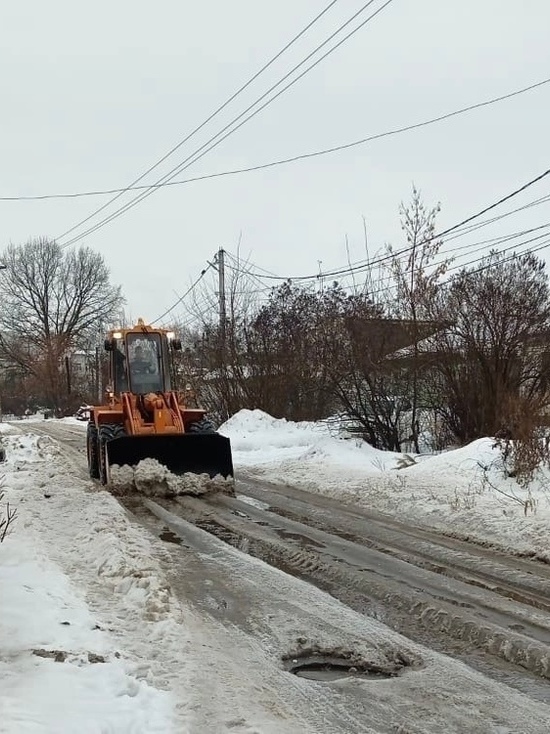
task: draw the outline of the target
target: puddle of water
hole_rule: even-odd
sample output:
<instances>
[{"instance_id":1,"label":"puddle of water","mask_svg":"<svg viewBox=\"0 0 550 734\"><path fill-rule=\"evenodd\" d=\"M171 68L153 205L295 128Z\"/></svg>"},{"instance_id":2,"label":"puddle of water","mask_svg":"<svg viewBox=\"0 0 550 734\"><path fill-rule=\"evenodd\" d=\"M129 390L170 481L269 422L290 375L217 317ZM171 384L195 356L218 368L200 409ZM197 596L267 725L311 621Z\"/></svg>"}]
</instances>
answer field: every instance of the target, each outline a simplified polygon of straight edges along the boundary
<instances>
[{"instance_id":1,"label":"puddle of water","mask_svg":"<svg viewBox=\"0 0 550 734\"><path fill-rule=\"evenodd\" d=\"M365 666L358 666L350 665L349 661L315 659L315 660L304 661L291 667L289 672L299 677L322 682L329 682L346 678L375 679L381 680L391 678L395 676L395 672L387 672L375 669L370 669Z\"/></svg>"}]
</instances>

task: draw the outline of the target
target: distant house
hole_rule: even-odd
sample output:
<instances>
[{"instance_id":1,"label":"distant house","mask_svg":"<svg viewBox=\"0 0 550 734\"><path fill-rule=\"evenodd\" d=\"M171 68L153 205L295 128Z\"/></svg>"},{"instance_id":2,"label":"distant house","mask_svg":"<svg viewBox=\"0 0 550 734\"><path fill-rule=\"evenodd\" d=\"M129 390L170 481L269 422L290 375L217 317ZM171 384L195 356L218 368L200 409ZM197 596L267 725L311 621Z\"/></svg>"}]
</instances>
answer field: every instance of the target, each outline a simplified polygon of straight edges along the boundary
<instances>
[{"instance_id":1,"label":"distant house","mask_svg":"<svg viewBox=\"0 0 550 734\"><path fill-rule=\"evenodd\" d=\"M72 371L74 375L84 375L90 371L92 356L89 352L82 350L76 350L71 353L69 358Z\"/></svg>"}]
</instances>

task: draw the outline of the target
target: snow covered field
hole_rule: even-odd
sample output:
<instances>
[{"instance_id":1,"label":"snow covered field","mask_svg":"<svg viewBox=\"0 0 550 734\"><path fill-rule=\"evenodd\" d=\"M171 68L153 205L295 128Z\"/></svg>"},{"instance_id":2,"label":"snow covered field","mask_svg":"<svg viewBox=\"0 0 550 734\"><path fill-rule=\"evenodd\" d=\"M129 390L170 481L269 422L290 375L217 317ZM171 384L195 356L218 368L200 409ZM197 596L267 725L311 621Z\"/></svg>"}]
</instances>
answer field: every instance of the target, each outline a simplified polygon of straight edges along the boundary
<instances>
[{"instance_id":1,"label":"snow covered field","mask_svg":"<svg viewBox=\"0 0 550 734\"><path fill-rule=\"evenodd\" d=\"M183 546L168 545L135 524L115 498L88 480L63 447L49 437L33 435L32 421L13 429L0 424L9 459L0 468L5 498L19 511L12 531L0 546L0 733L4 734L146 734L153 733L332 734L339 732L441 734L471 732L546 734L549 715L548 708L451 660L406 640L380 623L357 614L320 591L260 562L182 522ZM488 451L487 442L449 455L425 459L409 469L399 469L402 457L333 438L323 426L278 422L258 411L242 411L222 429L232 438L236 467L268 478L309 487L403 515L398 503L419 508L413 519L434 525L430 515L437 512L440 523L484 509L488 521L480 529L497 537L517 516L497 517L498 499L485 489L470 509L452 503L453 492L439 495L441 478L448 476L467 498L473 459ZM344 643L374 660L389 661L396 655L412 661L411 672L386 681L342 681L330 687L288 675L282 668L281 655L299 649L301 639L312 645ZM388 478L406 473L416 488L401 487L398 502ZM546 517L539 508L525 522Z\"/></svg>"},{"instance_id":2,"label":"snow covered field","mask_svg":"<svg viewBox=\"0 0 550 734\"><path fill-rule=\"evenodd\" d=\"M273 418L259 410L249 411L243 410L231 418L220 430L232 440L235 466L252 476L343 499L347 502L392 515L402 520L492 545L511 552L532 555L550 561L550 471L542 470L527 491L502 474L500 453L490 438L481 439L463 448L434 455L413 456L380 451L359 440L337 438L331 428L321 423L295 423Z\"/></svg>"}]
</instances>

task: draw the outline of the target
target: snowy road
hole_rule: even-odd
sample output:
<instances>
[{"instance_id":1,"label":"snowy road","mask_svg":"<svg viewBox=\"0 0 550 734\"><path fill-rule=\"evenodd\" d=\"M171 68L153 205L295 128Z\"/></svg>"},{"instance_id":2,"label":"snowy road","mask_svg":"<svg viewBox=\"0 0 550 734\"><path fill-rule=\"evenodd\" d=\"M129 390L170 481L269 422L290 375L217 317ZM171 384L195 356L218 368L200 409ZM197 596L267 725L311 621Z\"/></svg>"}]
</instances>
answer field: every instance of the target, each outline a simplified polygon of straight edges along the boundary
<instances>
[{"instance_id":1,"label":"snowy road","mask_svg":"<svg viewBox=\"0 0 550 734\"><path fill-rule=\"evenodd\" d=\"M505 659L512 659L541 676L548 676L550 627L547 568L534 563L506 557L347 510L325 498L242 480L235 499L132 503L138 519L153 532L145 539L160 578L165 578L174 599L140 621L137 610L122 618L119 599L103 599L97 590L88 594L95 612L114 628L121 646L144 667L149 684L172 691L179 703L176 731L209 732L415 732L548 732L550 708L532 699L544 699L549 683ZM55 562L73 559L65 571L88 589L98 582L75 565L70 531L79 513L107 515L101 508L106 500L112 513L116 502L105 493L79 490L72 508L68 492L63 493L63 510L49 514L40 530L58 535ZM330 657L342 652L357 655L357 664L397 675L367 679L343 679L328 685L290 675L284 668L319 651ZM83 430L55 422L28 427L53 435L63 444L66 464L83 484ZM466 657L485 647L482 657L493 676L527 692L525 696L429 649L409 641L410 636L441 649L444 637L453 637L449 652ZM342 604L324 593L256 559L251 554L313 582L346 603ZM181 518L188 518L239 547L238 551ZM131 538L137 528L119 517L114 524ZM182 622L176 625L166 608L176 606ZM393 632L379 621L407 634L407 638Z\"/></svg>"},{"instance_id":2,"label":"snowy road","mask_svg":"<svg viewBox=\"0 0 550 734\"><path fill-rule=\"evenodd\" d=\"M418 559L404 548L396 552L418 562L413 564L395 557L395 548L402 537L414 549L415 535L378 524L378 538L390 535L394 544L390 551L375 540L377 548L368 547L373 537L371 522L360 517L350 518L339 508L325 509L325 524L331 528L338 524L336 532L310 527L314 515L318 527L324 511L315 506L315 497L302 508L301 523L273 513L273 504L266 510L250 504L250 495L240 495L245 501L220 496L203 500L188 498L159 502L168 512L160 512L158 503L146 502L147 506L178 533L178 515L256 557L314 583L357 610L380 620L409 637L456 655L509 682L539 695L550 702L550 684L524 680L522 673L511 666L508 671L497 659L514 663L544 678L550 678L550 585L548 568L525 562L496 558L424 541L424 553ZM274 503L279 513L286 514L299 503L277 492L253 487L248 491ZM355 535L350 536L350 526L355 528ZM239 491L247 491L241 481Z\"/></svg>"}]
</instances>

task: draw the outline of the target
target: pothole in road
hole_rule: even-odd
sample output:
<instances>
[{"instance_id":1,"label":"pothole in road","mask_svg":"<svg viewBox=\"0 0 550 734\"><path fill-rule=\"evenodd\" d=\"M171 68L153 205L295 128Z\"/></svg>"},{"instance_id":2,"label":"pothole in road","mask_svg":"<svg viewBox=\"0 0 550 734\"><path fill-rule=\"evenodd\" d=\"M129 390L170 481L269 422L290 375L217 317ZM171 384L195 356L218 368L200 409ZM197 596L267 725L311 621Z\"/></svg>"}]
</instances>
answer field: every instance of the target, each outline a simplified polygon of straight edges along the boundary
<instances>
[{"instance_id":1,"label":"pothole in road","mask_svg":"<svg viewBox=\"0 0 550 734\"><path fill-rule=\"evenodd\" d=\"M351 666L343 661L328 659L318 659L299 663L290 669L290 672L300 677L312 680L328 682L344 678L351 678L387 679L395 676L395 673L390 673L378 670L373 670L359 666Z\"/></svg>"},{"instance_id":2,"label":"pothole in road","mask_svg":"<svg viewBox=\"0 0 550 734\"><path fill-rule=\"evenodd\" d=\"M330 682L346 678L380 680L393 678L401 674L412 663L403 656L399 655L393 660L382 663L377 663L363 659L349 652L328 652L310 651L301 653L297 656L287 656L282 659L287 672L306 679L323 682Z\"/></svg>"}]
</instances>

